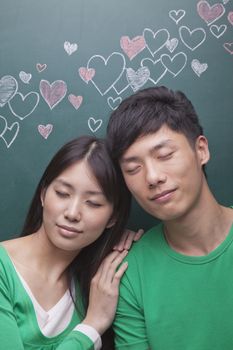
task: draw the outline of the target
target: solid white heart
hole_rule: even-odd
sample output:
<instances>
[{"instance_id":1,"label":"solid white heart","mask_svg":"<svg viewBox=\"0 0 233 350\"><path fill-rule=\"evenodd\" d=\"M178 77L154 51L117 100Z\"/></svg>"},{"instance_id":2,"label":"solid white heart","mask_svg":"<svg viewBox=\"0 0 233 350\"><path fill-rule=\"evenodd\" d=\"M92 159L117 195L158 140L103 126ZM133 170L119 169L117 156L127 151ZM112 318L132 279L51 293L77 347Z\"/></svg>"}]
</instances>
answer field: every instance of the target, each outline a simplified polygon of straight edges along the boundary
<instances>
[{"instance_id":1,"label":"solid white heart","mask_svg":"<svg viewBox=\"0 0 233 350\"><path fill-rule=\"evenodd\" d=\"M15 78L14 77L9 75L10 76L5 76L1 78L0 83L0 107L2 107L12 99L16 93L18 89L18 84Z\"/></svg>"},{"instance_id":2,"label":"solid white heart","mask_svg":"<svg viewBox=\"0 0 233 350\"><path fill-rule=\"evenodd\" d=\"M23 72L25 71L20 71L19 76L22 82L26 84L28 84L30 81L32 77L33 76L29 73Z\"/></svg>"},{"instance_id":3,"label":"solid white heart","mask_svg":"<svg viewBox=\"0 0 233 350\"><path fill-rule=\"evenodd\" d=\"M88 125L90 129L92 132L96 132L101 126L103 121L100 119L96 120L92 117L91 116L88 120Z\"/></svg>"},{"instance_id":4,"label":"solid white heart","mask_svg":"<svg viewBox=\"0 0 233 350\"><path fill-rule=\"evenodd\" d=\"M74 53L78 48L78 47L77 43L70 43L69 41L65 41L64 44L64 48L68 55L70 55Z\"/></svg>"},{"instance_id":5,"label":"solid white heart","mask_svg":"<svg viewBox=\"0 0 233 350\"><path fill-rule=\"evenodd\" d=\"M200 76L203 72L205 72L208 67L208 64L206 63L199 63L201 62L197 59L193 59L191 63L191 66L193 70L198 76L199 78Z\"/></svg>"},{"instance_id":6,"label":"solid white heart","mask_svg":"<svg viewBox=\"0 0 233 350\"><path fill-rule=\"evenodd\" d=\"M166 46L171 53L175 50L178 44L178 40L177 38L173 38L171 39L166 42Z\"/></svg>"},{"instance_id":7,"label":"solid white heart","mask_svg":"<svg viewBox=\"0 0 233 350\"><path fill-rule=\"evenodd\" d=\"M122 98L120 97L116 97L118 98L113 99L113 97L108 97L107 102L110 108L113 110L117 109L118 105L122 102Z\"/></svg>"},{"instance_id":8,"label":"solid white heart","mask_svg":"<svg viewBox=\"0 0 233 350\"><path fill-rule=\"evenodd\" d=\"M8 102L9 106L9 107L13 115L22 120L28 116L33 113L33 112L36 108L39 102L40 98L39 94L36 92L30 92L24 96L22 93L17 92L12 100Z\"/></svg>"},{"instance_id":9,"label":"solid white heart","mask_svg":"<svg viewBox=\"0 0 233 350\"><path fill-rule=\"evenodd\" d=\"M135 72L132 68L128 68L126 69L126 73L127 79L130 85L134 92L135 92L141 88L148 80L150 76L150 72L148 68L149 67L141 67Z\"/></svg>"}]
</instances>

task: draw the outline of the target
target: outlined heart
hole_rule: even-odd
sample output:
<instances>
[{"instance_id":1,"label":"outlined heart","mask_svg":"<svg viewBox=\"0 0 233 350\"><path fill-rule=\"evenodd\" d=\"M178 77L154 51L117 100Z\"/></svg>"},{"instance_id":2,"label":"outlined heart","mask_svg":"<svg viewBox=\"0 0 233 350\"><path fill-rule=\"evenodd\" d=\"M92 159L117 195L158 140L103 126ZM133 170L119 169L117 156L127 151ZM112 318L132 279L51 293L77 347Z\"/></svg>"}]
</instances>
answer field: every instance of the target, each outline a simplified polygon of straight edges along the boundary
<instances>
[{"instance_id":1,"label":"outlined heart","mask_svg":"<svg viewBox=\"0 0 233 350\"><path fill-rule=\"evenodd\" d=\"M143 50L146 46L146 44L143 36L137 36L132 39L131 39L127 36L123 36L120 40L120 45L122 49L126 54L129 58L131 60Z\"/></svg>"},{"instance_id":2,"label":"outlined heart","mask_svg":"<svg viewBox=\"0 0 233 350\"><path fill-rule=\"evenodd\" d=\"M79 70L79 74L82 79L85 83L89 83L87 82L91 81L95 74L95 69L89 68L91 69L89 69L85 67L80 67Z\"/></svg>"},{"instance_id":3,"label":"outlined heart","mask_svg":"<svg viewBox=\"0 0 233 350\"><path fill-rule=\"evenodd\" d=\"M7 121L3 116L0 116L0 120L2 121L3 126L3 130L1 131L0 138L2 138L7 148L9 148L15 140L19 132L19 124L18 122L14 122L10 127L8 126Z\"/></svg>"},{"instance_id":4,"label":"outlined heart","mask_svg":"<svg viewBox=\"0 0 233 350\"><path fill-rule=\"evenodd\" d=\"M141 66L146 67L148 68L150 72L150 76L148 80L152 82L152 83L156 85L163 77L166 74L167 70L162 63L160 59L153 61L152 59L148 58L144 58L141 62Z\"/></svg>"},{"instance_id":5,"label":"outlined heart","mask_svg":"<svg viewBox=\"0 0 233 350\"><path fill-rule=\"evenodd\" d=\"M179 29L179 34L182 41L186 47L193 51L199 47L205 40L206 38L206 33L204 29L202 28L196 28L192 30L191 30L186 26L181 26Z\"/></svg>"},{"instance_id":6,"label":"outlined heart","mask_svg":"<svg viewBox=\"0 0 233 350\"><path fill-rule=\"evenodd\" d=\"M81 106L83 99L83 97L82 96L78 96L71 94L68 97L69 102L70 102L76 110Z\"/></svg>"},{"instance_id":7,"label":"outlined heart","mask_svg":"<svg viewBox=\"0 0 233 350\"><path fill-rule=\"evenodd\" d=\"M227 52L229 52L232 56L233 52L233 42L229 43L224 43L223 46Z\"/></svg>"},{"instance_id":8,"label":"outlined heart","mask_svg":"<svg viewBox=\"0 0 233 350\"><path fill-rule=\"evenodd\" d=\"M27 73L23 71L20 71L19 76L22 82L26 84L29 84L30 81L32 77L33 76L29 73Z\"/></svg>"},{"instance_id":9,"label":"outlined heart","mask_svg":"<svg viewBox=\"0 0 233 350\"><path fill-rule=\"evenodd\" d=\"M183 9L178 9L180 10L173 10L169 11L169 17L177 24L178 24L180 20L184 17L186 13L185 12Z\"/></svg>"},{"instance_id":10,"label":"outlined heart","mask_svg":"<svg viewBox=\"0 0 233 350\"><path fill-rule=\"evenodd\" d=\"M193 59L191 63L191 66L193 70L198 76L199 78L203 72L205 72L208 67L208 64L206 63L199 63L201 62L197 59Z\"/></svg>"},{"instance_id":11,"label":"outlined heart","mask_svg":"<svg viewBox=\"0 0 233 350\"><path fill-rule=\"evenodd\" d=\"M170 35L167 29L161 29L157 31L154 33L151 29L147 28L145 28L143 32L143 34L146 44L146 46L150 52L153 57L154 57L155 54L165 46L170 37Z\"/></svg>"},{"instance_id":12,"label":"outlined heart","mask_svg":"<svg viewBox=\"0 0 233 350\"><path fill-rule=\"evenodd\" d=\"M53 125L51 124L44 125L40 124L39 126L38 124L38 131L43 138L45 139L49 138L48 137L51 133L53 129Z\"/></svg>"},{"instance_id":13,"label":"outlined heart","mask_svg":"<svg viewBox=\"0 0 233 350\"><path fill-rule=\"evenodd\" d=\"M8 75L10 76L3 76L0 81L0 107L2 107L12 99L16 93L18 89L18 83L16 79L12 76Z\"/></svg>"},{"instance_id":14,"label":"outlined heart","mask_svg":"<svg viewBox=\"0 0 233 350\"><path fill-rule=\"evenodd\" d=\"M223 5L221 3L217 3L212 6L210 6L208 2L204 0L202 0L197 3L197 11L200 17L209 25L213 23L221 17L225 13L225 9Z\"/></svg>"},{"instance_id":15,"label":"outlined heart","mask_svg":"<svg viewBox=\"0 0 233 350\"><path fill-rule=\"evenodd\" d=\"M64 49L67 53L69 55L73 54L78 48L78 47L77 43L70 43L69 41L65 41L64 44Z\"/></svg>"},{"instance_id":16,"label":"outlined heart","mask_svg":"<svg viewBox=\"0 0 233 350\"><path fill-rule=\"evenodd\" d=\"M108 96L107 102L110 108L113 110L117 109L117 108L122 101L122 98L120 97L116 97L118 98L112 99L114 98L110 96L109 98Z\"/></svg>"},{"instance_id":17,"label":"outlined heart","mask_svg":"<svg viewBox=\"0 0 233 350\"><path fill-rule=\"evenodd\" d=\"M161 55L161 61L164 66L174 77L178 75L184 68L186 65L187 61L187 57L185 53L181 52L178 53L172 57L166 54Z\"/></svg>"},{"instance_id":18,"label":"outlined heart","mask_svg":"<svg viewBox=\"0 0 233 350\"><path fill-rule=\"evenodd\" d=\"M36 108L39 102L40 98L39 94L36 92L30 92L24 96L22 93L17 92L14 97L10 102L9 100L9 107L13 115L22 120L32 114L33 112Z\"/></svg>"},{"instance_id":19,"label":"outlined heart","mask_svg":"<svg viewBox=\"0 0 233 350\"><path fill-rule=\"evenodd\" d=\"M47 64L45 64L37 63L36 66L38 72L40 73L47 68Z\"/></svg>"},{"instance_id":20,"label":"outlined heart","mask_svg":"<svg viewBox=\"0 0 233 350\"><path fill-rule=\"evenodd\" d=\"M101 126L103 121L100 119L97 120L92 117L91 116L88 120L88 125L90 129L92 132L96 132Z\"/></svg>"},{"instance_id":21,"label":"outlined heart","mask_svg":"<svg viewBox=\"0 0 233 350\"><path fill-rule=\"evenodd\" d=\"M150 76L150 72L148 68L149 67L140 67L136 72L131 68L127 68L126 71L127 81L128 79L129 84L134 92L135 92L140 89L143 85L145 85L148 80Z\"/></svg>"},{"instance_id":22,"label":"outlined heart","mask_svg":"<svg viewBox=\"0 0 233 350\"><path fill-rule=\"evenodd\" d=\"M40 90L41 94L45 101L47 103L51 110L65 97L67 90L67 86L65 82L61 80L57 80L55 81L51 84L46 80L41 80L40 83Z\"/></svg>"},{"instance_id":23,"label":"outlined heart","mask_svg":"<svg viewBox=\"0 0 233 350\"><path fill-rule=\"evenodd\" d=\"M213 25L210 26L210 32L217 38L221 37L225 32L227 28L227 26L222 24L223 25L218 26L213 24Z\"/></svg>"},{"instance_id":24,"label":"outlined heart","mask_svg":"<svg viewBox=\"0 0 233 350\"><path fill-rule=\"evenodd\" d=\"M95 68L95 75L92 80L93 84L97 90L102 96L106 94L119 80L124 72L126 63L125 62L125 58L123 54L117 52L113 52L106 60L103 56L99 55L95 55L90 58L87 65L87 68Z\"/></svg>"}]
</instances>

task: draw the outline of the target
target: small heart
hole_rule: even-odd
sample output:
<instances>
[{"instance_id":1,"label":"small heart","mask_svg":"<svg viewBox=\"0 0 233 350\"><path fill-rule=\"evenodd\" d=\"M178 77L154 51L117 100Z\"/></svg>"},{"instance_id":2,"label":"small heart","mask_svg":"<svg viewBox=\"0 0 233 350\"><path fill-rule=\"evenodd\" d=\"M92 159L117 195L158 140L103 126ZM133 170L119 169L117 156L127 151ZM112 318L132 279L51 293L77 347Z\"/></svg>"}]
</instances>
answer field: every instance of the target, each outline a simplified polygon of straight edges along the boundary
<instances>
[{"instance_id":1,"label":"small heart","mask_svg":"<svg viewBox=\"0 0 233 350\"><path fill-rule=\"evenodd\" d=\"M0 83L0 107L2 107L12 99L15 95L18 89L18 84L16 80L13 76L5 76L1 78Z\"/></svg>"},{"instance_id":2,"label":"small heart","mask_svg":"<svg viewBox=\"0 0 233 350\"><path fill-rule=\"evenodd\" d=\"M69 41L65 41L64 44L64 48L68 55L71 55L72 54L78 49L78 45L76 43L72 43L72 45Z\"/></svg>"},{"instance_id":3,"label":"small heart","mask_svg":"<svg viewBox=\"0 0 233 350\"><path fill-rule=\"evenodd\" d=\"M178 44L178 39L174 38L171 39L166 42L166 46L171 53L175 50Z\"/></svg>"},{"instance_id":4,"label":"small heart","mask_svg":"<svg viewBox=\"0 0 233 350\"><path fill-rule=\"evenodd\" d=\"M200 77L200 75L204 72L205 72L208 67L208 64L206 63L200 63L198 59L193 59L191 63L191 66L194 72Z\"/></svg>"},{"instance_id":5,"label":"small heart","mask_svg":"<svg viewBox=\"0 0 233 350\"><path fill-rule=\"evenodd\" d=\"M108 97L107 101L108 103L108 104L112 110L113 110L117 109L118 105L122 102L122 98L120 97L118 97L114 99L112 97Z\"/></svg>"},{"instance_id":6,"label":"small heart","mask_svg":"<svg viewBox=\"0 0 233 350\"><path fill-rule=\"evenodd\" d=\"M231 11L230 13L229 11L228 17L227 17L230 24L233 25L233 11Z\"/></svg>"},{"instance_id":7,"label":"small heart","mask_svg":"<svg viewBox=\"0 0 233 350\"><path fill-rule=\"evenodd\" d=\"M53 125L52 124L48 124L46 125L38 125L38 130L41 136L45 139L47 139L50 134L51 133L53 129Z\"/></svg>"},{"instance_id":8,"label":"small heart","mask_svg":"<svg viewBox=\"0 0 233 350\"><path fill-rule=\"evenodd\" d=\"M131 68L126 69L126 76L129 83L134 92L135 92L141 88L148 80L150 76L150 72L148 68L149 67L140 67L136 72Z\"/></svg>"},{"instance_id":9,"label":"small heart","mask_svg":"<svg viewBox=\"0 0 233 350\"><path fill-rule=\"evenodd\" d=\"M210 6L208 2L204 0L202 0L198 2L197 7L197 11L200 17L209 25L216 21L217 20L225 13L225 9L223 5L221 3L217 3L212 6Z\"/></svg>"},{"instance_id":10,"label":"small heart","mask_svg":"<svg viewBox=\"0 0 233 350\"><path fill-rule=\"evenodd\" d=\"M120 45L123 51L126 53L130 60L131 60L138 54L146 47L146 44L143 36L138 36L132 39L132 40L127 36L123 36L120 40Z\"/></svg>"},{"instance_id":11,"label":"small heart","mask_svg":"<svg viewBox=\"0 0 233 350\"><path fill-rule=\"evenodd\" d=\"M84 67L80 67L82 68L79 68L79 74L82 79L85 83L87 83L94 77L95 73L95 69L91 68L89 69Z\"/></svg>"},{"instance_id":12,"label":"small heart","mask_svg":"<svg viewBox=\"0 0 233 350\"><path fill-rule=\"evenodd\" d=\"M181 9L177 10L173 10L169 11L169 17L174 21L175 21L176 24L178 24L178 23L185 15L185 11Z\"/></svg>"},{"instance_id":13,"label":"small heart","mask_svg":"<svg viewBox=\"0 0 233 350\"><path fill-rule=\"evenodd\" d=\"M223 25L218 26L213 24L213 25L210 26L210 30L213 35L217 38L221 37L225 32L227 28L227 26L222 24Z\"/></svg>"},{"instance_id":14,"label":"small heart","mask_svg":"<svg viewBox=\"0 0 233 350\"><path fill-rule=\"evenodd\" d=\"M68 99L75 109L77 110L80 106L82 104L83 98L82 96L76 96L72 94L71 93L68 97Z\"/></svg>"},{"instance_id":15,"label":"small heart","mask_svg":"<svg viewBox=\"0 0 233 350\"><path fill-rule=\"evenodd\" d=\"M25 71L21 71L19 74L19 76L22 82L26 84L28 84L30 81L32 77L33 76L29 73L23 72Z\"/></svg>"},{"instance_id":16,"label":"small heart","mask_svg":"<svg viewBox=\"0 0 233 350\"><path fill-rule=\"evenodd\" d=\"M92 132L96 132L101 126L103 121L101 119L95 120L95 119L91 117L91 118L88 119L88 125L90 129Z\"/></svg>"},{"instance_id":17,"label":"small heart","mask_svg":"<svg viewBox=\"0 0 233 350\"><path fill-rule=\"evenodd\" d=\"M39 94L36 92L30 92L24 96L24 95L18 92L17 92L14 97L10 102L9 100L9 107L13 115L22 120L33 113L37 106L39 102L40 98Z\"/></svg>"},{"instance_id":18,"label":"small heart","mask_svg":"<svg viewBox=\"0 0 233 350\"><path fill-rule=\"evenodd\" d=\"M40 90L41 94L45 101L47 103L51 110L65 97L67 90L67 86L65 82L61 80L54 81L51 85L47 80L41 80L40 83Z\"/></svg>"},{"instance_id":19,"label":"small heart","mask_svg":"<svg viewBox=\"0 0 233 350\"><path fill-rule=\"evenodd\" d=\"M10 127L8 127L6 119L4 117L0 116L0 119L2 119L5 125L4 129L1 133L0 136L3 140L7 147L8 148L10 147L15 140L18 134L19 130L19 124L18 122L14 122Z\"/></svg>"},{"instance_id":20,"label":"small heart","mask_svg":"<svg viewBox=\"0 0 233 350\"><path fill-rule=\"evenodd\" d=\"M40 73L47 68L47 64L43 64L37 63L36 67L39 73Z\"/></svg>"},{"instance_id":21,"label":"small heart","mask_svg":"<svg viewBox=\"0 0 233 350\"><path fill-rule=\"evenodd\" d=\"M223 45L226 51L228 51L232 56L233 52L233 42L229 43L224 43Z\"/></svg>"}]
</instances>

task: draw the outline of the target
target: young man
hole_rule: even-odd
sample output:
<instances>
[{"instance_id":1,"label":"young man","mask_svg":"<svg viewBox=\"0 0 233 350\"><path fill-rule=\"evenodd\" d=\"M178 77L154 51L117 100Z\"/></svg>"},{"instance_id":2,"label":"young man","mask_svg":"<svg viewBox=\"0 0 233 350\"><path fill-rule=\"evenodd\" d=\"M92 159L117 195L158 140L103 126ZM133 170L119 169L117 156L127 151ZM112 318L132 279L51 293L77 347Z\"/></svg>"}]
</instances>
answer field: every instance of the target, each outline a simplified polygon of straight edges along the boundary
<instances>
[{"instance_id":1,"label":"young man","mask_svg":"<svg viewBox=\"0 0 233 350\"><path fill-rule=\"evenodd\" d=\"M142 90L123 101L117 110L113 112L108 125L107 135L110 151L120 167L129 190L144 210L161 220L161 224L149 230L130 252L127 258L129 266L122 281L118 308L114 326L116 335L116 349L151 350L233 350L233 210L217 203L207 184L204 168L209 159L208 143L192 104L182 92L175 92L165 87L156 87Z\"/></svg>"}]
</instances>

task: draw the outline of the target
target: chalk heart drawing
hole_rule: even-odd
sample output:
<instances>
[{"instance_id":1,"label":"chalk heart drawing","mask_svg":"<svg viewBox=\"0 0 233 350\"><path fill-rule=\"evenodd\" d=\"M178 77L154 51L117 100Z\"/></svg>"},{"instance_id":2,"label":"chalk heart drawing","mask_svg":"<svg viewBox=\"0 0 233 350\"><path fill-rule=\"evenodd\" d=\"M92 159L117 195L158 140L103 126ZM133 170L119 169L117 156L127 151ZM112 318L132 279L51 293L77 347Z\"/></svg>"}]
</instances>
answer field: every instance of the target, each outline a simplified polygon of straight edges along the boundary
<instances>
[{"instance_id":1,"label":"chalk heart drawing","mask_svg":"<svg viewBox=\"0 0 233 350\"><path fill-rule=\"evenodd\" d=\"M146 46L145 40L143 36L137 36L132 39L131 39L127 36L123 36L120 40L120 45L122 49L126 54L130 60L131 60L141 52Z\"/></svg>"},{"instance_id":2,"label":"chalk heart drawing","mask_svg":"<svg viewBox=\"0 0 233 350\"><path fill-rule=\"evenodd\" d=\"M117 108L122 101L122 98L120 97L116 97L118 98L113 99L113 97L108 97L107 102L110 108L113 110L117 109Z\"/></svg>"},{"instance_id":3,"label":"chalk heart drawing","mask_svg":"<svg viewBox=\"0 0 233 350\"><path fill-rule=\"evenodd\" d=\"M101 126L103 121L100 119L97 120L92 117L88 119L88 125L90 129L92 132L96 132Z\"/></svg>"},{"instance_id":4,"label":"chalk heart drawing","mask_svg":"<svg viewBox=\"0 0 233 350\"><path fill-rule=\"evenodd\" d=\"M53 129L53 125L51 124L44 125L40 124L39 126L38 124L38 131L43 138L45 139L49 138L48 137L51 133Z\"/></svg>"},{"instance_id":5,"label":"chalk heart drawing","mask_svg":"<svg viewBox=\"0 0 233 350\"><path fill-rule=\"evenodd\" d=\"M12 99L16 93L18 89L18 84L16 80L13 76L7 75L8 76L3 76L0 81L0 107L2 107Z\"/></svg>"},{"instance_id":6,"label":"chalk heart drawing","mask_svg":"<svg viewBox=\"0 0 233 350\"><path fill-rule=\"evenodd\" d=\"M22 82L26 84L29 84L30 81L32 77L33 76L29 73L27 73L23 71L20 71L19 76Z\"/></svg>"},{"instance_id":7,"label":"chalk heart drawing","mask_svg":"<svg viewBox=\"0 0 233 350\"><path fill-rule=\"evenodd\" d=\"M178 40L177 38L173 38L171 39L166 42L166 46L168 50L172 53L173 53L173 52L176 48L178 44Z\"/></svg>"},{"instance_id":8,"label":"chalk heart drawing","mask_svg":"<svg viewBox=\"0 0 233 350\"><path fill-rule=\"evenodd\" d=\"M217 3L212 6L210 6L208 2L203 0L202 0L197 3L197 11L200 17L209 25L211 24L220 18L225 13L225 9L223 5L221 3Z\"/></svg>"},{"instance_id":9,"label":"chalk heart drawing","mask_svg":"<svg viewBox=\"0 0 233 350\"><path fill-rule=\"evenodd\" d=\"M32 114L33 112L36 108L39 102L40 98L39 94L36 92L30 92L24 96L22 93L17 92L14 97L10 102L9 100L9 107L13 115L22 120Z\"/></svg>"},{"instance_id":10,"label":"chalk heart drawing","mask_svg":"<svg viewBox=\"0 0 233 350\"><path fill-rule=\"evenodd\" d=\"M180 10L173 10L169 11L169 16L177 25L181 19L185 16L185 11L182 9L178 9Z\"/></svg>"},{"instance_id":11,"label":"chalk heart drawing","mask_svg":"<svg viewBox=\"0 0 233 350\"><path fill-rule=\"evenodd\" d=\"M165 68L175 77L176 76L183 70L186 65L187 61L187 57L185 53L181 52L178 53L172 57L166 54L161 55L160 59Z\"/></svg>"},{"instance_id":12,"label":"chalk heart drawing","mask_svg":"<svg viewBox=\"0 0 233 350\"><path fill-rule=\"evenodd\" d=\"M233 25L233 11L229 12L229 13L227 17L230 24Z\"/></svg>"},{"instance_id":13,"label":"chalk heart drawing","mask_svg":"<svg viewBox=\"0 0 233 350\"><path fill-rule=\"evenodd\" d=\"M106 60L103 56L97 55L92 56L88 61L87 68L95 68L95 75L92 79L93 84L97 90L102 96L106 94L119 80L124 72L125 68L125 58L122 54L117 52L113 52Z\"/></svg>"},{"instance_id":14,"label":"chalk heart drawing","mask_svg":"<svg viewBox=\"0 0 233 350\"><path fill-rule=\"evenodd\" d=\"M146 45L152 56L154 56L156 52L157 52L163 48L166 44L170 37L170 35L167 29L161 29L157 31L154 33L151 29L147 28L145 28L143 32L144 40L145 38Z\"/></svg>"},{"instance_id":15,"label":"chalk heart drawing","mask_svg":"<svg viewBox=\"0 0 233 350\"><path fill-rule=\"evenodd\" d=\"M65 41L64 44L64 48L68 55L72 55L76 50L77 52L78 47L77 43L70 43L69 41Z\"/></svg>"},{"instance_id":16,"label":"chalk heart drawing","mask_svg":"<svg viewBox=\"0 0 233 350\"><path fill-rule=\"evenodd\" d=\"M146 67L148 68L150 72L150 76L149 79L152 83L156 85L163 77L166 74L167 70L162 63L160 59L153 61L153 60L149 58L145 58L141 61L141 65L142 67Z\"/></svg>"},{"instance_id":17,"label":"chalk heart drawing","mask_svg":"<svg viewBox=\"0 0 233 350\"><path fill-rule=\"evenodd\" d=\"M76 110L81 106L83 99L83 97L82 96L78 96L71 94L68 97L69 102L70 102Z\"/></svg>"},{"instance_id":18,"label":"chalk heart drawing","mask_svg":"<svg viewBox=\"0 0 233 350\"><path fill-rule=\"evenodd\" d=\"M85 83L89 83L87 82L91 81L95 74L95 69L89 68L91 69L89 69L85 67L80 67L79 70L79 74L82 79Z\"/></svg>"},{"instance_id":19,"label":"chalk heart drawing","mask_svg":"<svg viewBox=\"0 0 233 350\"><path fill-rule=\"evenodd\" d=\"M18 122L14 122L10 127L8 126L7 121L3 116L0 116L0 138L2 138L7 148L9 148L15 140L18 134L19 130L19 124Z\"/></svg>"},{"instance_id":20,"label":"chalk heart drawing","mask_svg":"<svg viewBox=\"0 0 233 350\"><path fill-rule=\"evenodd\" d=\"M196 49L205 41L206 37L206 33L204 29L202 28L198 28L191 30L187 27L185 26L181 26L179 29L179 34L182 41L186 47L193 51Z\"/></svg>"},{"instance_id":21,"label":"chalk heart drawing","mask_svg":"<svg viewBox=\"0 0 233 350\"><path fill-rule=\"evenodd\" d=\"M201 62L197 59L193 59L191 63L191 66L193 70L198 76L199 78L203 72L205 72L208 67L208 64L206 63L199 63Z\"/></svg>"},{"instance_id":22,"label":"chalk heart drawing","mask_svg":"<svg viewBox=\"0 0 233 350\"><path fill-rule=\"evenodd\" d=\"M57 80L55 81L51 84L46 80L41 80L40 83L40 90L41 94L45 101L47 103L51 110L65 97L67 90L67 86L65 82L61 80Z\"/></svg>"},{"instance_id":23,"label":"chalk heart drawing","mask_svg":"<svg viewBox=\"0 0 233 350\"><path fill-rule=\"evenodd\" d=\"M223 24L219 26L213 24L213 25L210 26L210 32L217 38L221 37L225 32L227 28L227 26Z\"/></svg>"},{"instance_id":24,"label":"chalk heart drawing","mask_svg":"<svg viewBox=\"0 0 233 350\"><path fill-rule=\"evenodd\" d=\"M126 76L129 84L134 92L135 92L141 88L148 80L150 76L150 70L147 68L149 67L140 67L136 72L131 68L127 68L126 71Z\"/></svg>"},{"instance_id":25,"label":"chalk heart drawing","mask_svg":"<svg viewBox=\"0 0 233 350\"><path fill-rule=\"evenodd\" d=\"M233 54L233 42L229 43L224 43L223 45L226 51L228 51L232 56Z\"/></svg>"},{"instance_id":26,"label":"chalk heart drawing","mask_svg":"<svg viewBox=\"0 0 233 350\"><path fill-rule=\"evenodd\" d=\"M40 73L47 68L47 64L45 64L37 63L36 66L37 69L39 73Z\"/></svg>"}]
</instances>

